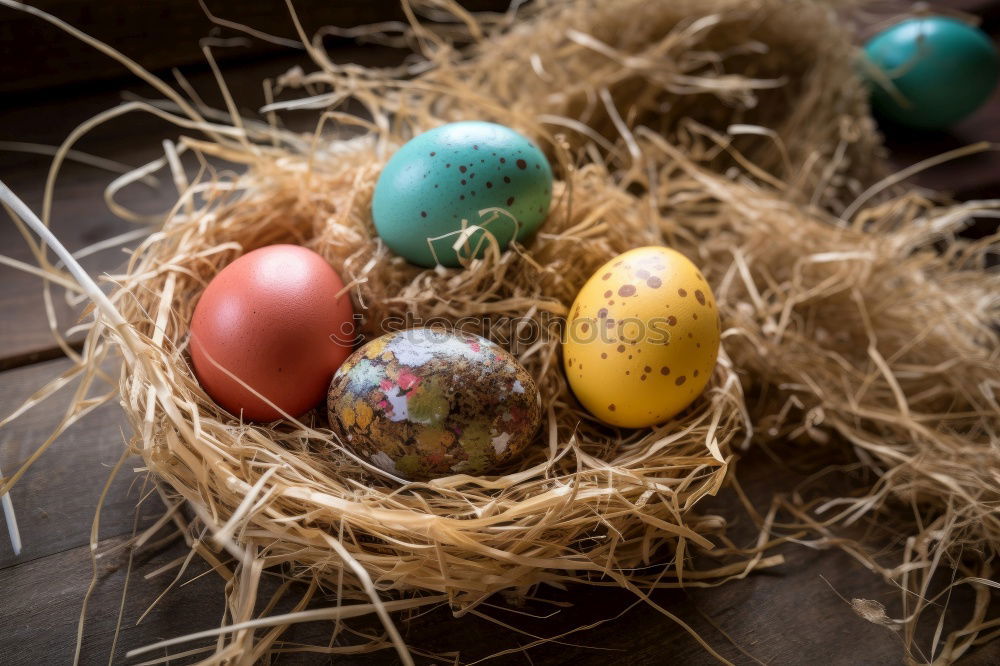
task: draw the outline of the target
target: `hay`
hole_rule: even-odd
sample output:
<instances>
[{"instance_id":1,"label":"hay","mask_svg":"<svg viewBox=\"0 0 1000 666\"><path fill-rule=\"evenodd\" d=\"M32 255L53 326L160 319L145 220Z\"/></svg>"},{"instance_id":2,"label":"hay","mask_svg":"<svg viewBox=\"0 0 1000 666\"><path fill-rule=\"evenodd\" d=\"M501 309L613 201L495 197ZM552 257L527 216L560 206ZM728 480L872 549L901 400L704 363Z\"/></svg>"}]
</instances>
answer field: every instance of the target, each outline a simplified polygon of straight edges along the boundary
<instances>
[{"instance_id":1,"label":"hay","mask_svg":"<svg viewBox=\"0 0 1000 666\"><path fill-rule=\"evenodd\" d=\"M207 134L211 141L186 138L137 178L169 163L181 196L170 216L132 255L107 302L99 304L74 372L93 382L105 355L117 345L125 360L118 391L135 433L129 447L142 456L188 545L229 581L226 627L149 647L137 653L195 638L221 636L213 660L261 658L291 622L379 614L387 637L352 647L358 651L394 645L408 659L388 612L445 602L462 615L502 589L522 593L537 584L617 584L647 600L650 589L688 584L718 584L781 561L763 553L789 530L804 526L830 545L836 527L884 509L914 508L901 566L881 566L861 548L851 553L902 586L907 627L915 626L931 575L940 566L974 573L959 580L987 596L962 632L946 638L938 654L955 658L990 627L988 591L996 557L1000 362L998 276L984 265L998 238L966 242L955 235L973 214L997 216L997 201L941 207L903 190L895 198L872 188L876 206L851 205L883 172L877 138L851 63L851 42L829 8L812 2L717 1L708 3L540 3L519 23L504 14L474 20L450 4L454 22L415 22L400 38L418 46L426 57L404 70L377 71L333 64L311 43L318 73L290 72L280 84L329 90L267 111L306 105L324 110L319 123L354 123L368 131L356 139L302 136L233 116L231 126L161 87L170 105L130 104ZM326 429L321 410L271 426L236 424L200 390L185 356L187 325L198 293L218 270L246 251L279 241L307 245L326 257L344 278L369 338L387 318L462 320L465 330L493 335L562 315L591 271L617 253L641 245L667 243L694 259L714 287L723 320L723 354L707 393L674 421L655 429L621 432L598 424L575 404L559 369L557 339L542 337L512 349L541 388L546 424L527 457L495 477L454 477L404 486L356 458ZM447 120L473 117L500 121L534 136L552 156L559 180L551 213L535 240L457 270L422 270L392 256L373 234L369 208L374 180L388 155L412 134ZM764 523L758 547L716 570L692 570L689 556L726 543L723 521L697 513L697 501L720 490L734 452L752 436L798 440L804 447L846 443L878 480L859 494L816 507L779 497L790 524ZM309 585L291 615L255 619L254 603L262 573L272 566ZM198 155L205 167L193 183L177 165L184 151ZM335 608L302 611L321 589L337 595ZM216 173L206 156L247 165L243 175ZM35 248L54 281L69 281ZM182 501L197 515L189 525L175 509ZM342 110L349 101L363 105L365 118ZM82 391L75 410L93 408Z\"/></svg>"},{"instance_id":2,"label":"hay","mask_svg":"<svg viewBox=\"0 0 1000 666\"><path fill-rule=\"evenodd\" d=\"M784 198L841 211L866 186L886 173L880 139L867 109L867 91L856 74L855 47L834 9L858 4L845 0L823 3L770 0L680 0L667 3L589 0L534 3L517 14L471 24L461 21L417 24L406 42L425 58L408 70L423 72L417 81L386 79L383 73L317 59L322 69L312 73L293 72L279 80L283 86L328 86L333 91L308 99L275 104L271 108L337 108L351 94L371 108L406 112L394 121L404 126L415 108L441 121L480 117L502 121L537 135L558 133L577 159L606 162L612 171L644 168L631 131L641 126L663 137L693 160L720 172L734 165L752 166L753 177L768 184L780 183ZM321 33L313 42L314 54L321 48ZM454 42L468 45L459 53Z\"/></svg>"}]
</instances>

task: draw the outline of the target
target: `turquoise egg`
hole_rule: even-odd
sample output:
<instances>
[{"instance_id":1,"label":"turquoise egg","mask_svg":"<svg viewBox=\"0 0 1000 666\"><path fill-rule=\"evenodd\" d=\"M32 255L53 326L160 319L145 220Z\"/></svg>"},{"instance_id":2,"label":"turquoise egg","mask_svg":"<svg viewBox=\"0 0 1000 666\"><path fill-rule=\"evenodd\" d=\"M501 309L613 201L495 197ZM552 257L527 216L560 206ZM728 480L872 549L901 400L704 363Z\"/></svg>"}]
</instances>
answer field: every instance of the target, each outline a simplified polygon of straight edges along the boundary
<instances>
[{"instance_id":1,"label":"turquoise egg","mask_svg":"<svg viewBox=\"0 0 1000 666\"><path fill-rule=\"evenodd\" d=\"M864 50L868 61L880 70L894 85L897 91L889 91L871 75L871 99L874 110L881 116L910 127L937 129L947 127L973 112L990 96L1000 75L1000 58L990 39L978 28L952 18L934 16L908 19L880 33L868 42Z\"/></svg>"},{"instance_id":2,"label":"turquoise egg","mask_svg":"<svg viewBox=\"0 0 1000 666\"><path fill-rule=\"evenodd\" d=\"M455 267L461 265L460 259L482 256L488 245L484 230L474 230L457 253L453 248L463 227L480 226L495 238L503 251L515 236L520 242L529 237L547 216L552 196L552 171L547 159L537 146L519 133L500 125L477 120L448 124L418 135L397 151L384 167L374 190L372 210L376 230L389 248L413 263L428 267L438 264Z\"/></svg>"}]
</instances>

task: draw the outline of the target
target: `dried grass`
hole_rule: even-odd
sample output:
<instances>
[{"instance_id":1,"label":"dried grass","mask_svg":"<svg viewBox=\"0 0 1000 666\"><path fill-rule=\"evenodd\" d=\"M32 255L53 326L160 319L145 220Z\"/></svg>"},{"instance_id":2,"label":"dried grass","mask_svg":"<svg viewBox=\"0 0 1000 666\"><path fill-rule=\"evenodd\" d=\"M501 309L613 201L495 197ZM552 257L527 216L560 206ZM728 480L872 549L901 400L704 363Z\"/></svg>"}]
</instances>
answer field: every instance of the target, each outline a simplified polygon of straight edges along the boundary
<instances>
[{"instance_id":1,"label":"dried grass","mask_svg":"<svg viewBox=\"0 0 1000 666\"><path fill-rule=\"evenodd\" d=\"M665 614L646 594L655 588L717 584L782 561L766 550L802 527L815 535L814 547L840 546L902 588L908 649L935 570L952 568L978 595L973 617L961 631L935 639L932 656L949 661L996 630L989 602L1000 531L996 510L1000 480L1000 340L1000 276L985 266L998 238L968 241L955 236L972 215L999 216L1000 201L940 207L913 192L873 185L883 173L877 138L854 73L849 40L829 6L808 2L714 0L694 3L541 2L516 23L509 14L472 18L449 3L428 11L438 20L448 6L453 22L414 21L398 38L419 47L424 58L405 68L379 71L330 63L317 40L309 45L319 71L289 73L280 84L312 91L306 100L272 105L268 112L304 105L322 109L320 123L358 124L366 135L349 140L302 136L233 116L228 124L169 90L170 105L129 104L209 135L209 141L186 138L136 179L168 164L181 194L175 210L131 256L107 303L99 303L74 370L90 386L111 348L122 350L121 401L135 432L130 447L142 457L190 548L229 581L226 625L133 652L219 636L209 661L254 661L274 648L284 628L299 621L348 618L376 612L387 628L385 637L345 648L360 651L393 645L409 659L388 612L447 602L460 616L502 589L522 593L536 584L614 584L628 589ZM467 329L489 334L486 318L537 321L562 314L592 270L614 255L635 246L665 242L695 259L714 288L724 323L723 354L708 392L676 420L659 428L621 432L601 426L576 406L559 371L557 341L549 338L513 350L539 384L548 421L530 454L499 476L450 478L403 486L354 457L327 430L320 411L268 426L236 424L201 391L186 360L187 324L198 293L218 270L244 252L275 242L297 242L321 252L344 277L369 337L386 317L465 319ZM556 202L539 235L528 244L455 270L422 270L393 257L375 237L368 210L374 180L387 156L411 134L449 119L495 119L528 133L545 146L557 166ZM697 501L720 490L734 452L753 436L796 440L806 447L848 445L877 481L854 495L817 503L777 497L753 549L720 548L735 560L714 570L692 570L689 556L726 543L723 520L697 512ZM861 547L836 537L838 527L880 511L895 517L912 506L902 563L885 567ZM253 609L263 571L273 566L308 586L292 614L258 618ZM178 164L181 152L195 153L204 168L191 183ZM247 166L242 175L214 172L209 156ZM35 245L38 261L58 284L71 282ZM94 404L84 388L62 428ZM302 610L323 592L336 595L335 608ZM197 515L189 525L176 509L182 501ZM350 101L365 108L361 117L343 110ZM778 508L791 518L776 526Z\"/></svg>"}]
</instances>

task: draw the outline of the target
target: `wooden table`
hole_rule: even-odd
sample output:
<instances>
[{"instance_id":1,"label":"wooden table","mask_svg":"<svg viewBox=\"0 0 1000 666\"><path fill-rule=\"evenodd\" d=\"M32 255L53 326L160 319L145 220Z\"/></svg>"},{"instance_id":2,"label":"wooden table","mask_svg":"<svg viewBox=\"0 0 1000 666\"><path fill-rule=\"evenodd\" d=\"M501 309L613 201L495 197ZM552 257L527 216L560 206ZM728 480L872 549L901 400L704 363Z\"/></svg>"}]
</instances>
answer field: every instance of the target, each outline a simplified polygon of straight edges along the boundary
<instances>
[{"instance_id":1,"label":"wooden table","mask_svg":"<svg viewBox=\"0 0 1000 666\"><path fill-rule=\"evenodd\" d=\"M12 491L26 548L17 558L0 535L0 664L65 663L72 658L82 601L92 577L89 537L100 488L122 451L125 423L117 404L107 404L81 420L62 436ZM655 601L690 624L727 658L737 663L812 664L901 663L900 639L891 631L858 618L845 600L858 597L880 600L893 610L898 594L841 551L785 546L786 564L718 588L657 592ZM575 588L568 591L542 590L537 594L552 603L534 601L517 610L498 605L484 610L516 631L475 617L454 619L443 609L397 623L409 643L420 650L471 662L505 650L515 651L490 660L496 664L715 663L682 628L625 593L611 589ZM126 651L161 639L217 626L222 612L222 581L198 565L137 624L139 618L167 586L172 576L143 577L188 551L177 541L131 555L122 549L98 561L94 593L85 612L82 662L124 662ZM0 267L0 410L5 415L46 381L70 367L48 336L38 278ZM116 85L104 89L53 96L37 95L0 111L0 140L56 145L76 124L119 101ZM134 228L109 214L100 194L112 175L85 165L68 164L59 177L52 227L72 250ZM98 529L100 552L108 551L139 527L152 523L163 507L147 498L136 513L136 502L148 490L130 462L110 486ZM161 155L160 139L175 135L165 124L147 116L133 116L91 133L78 148L134 166ZM1000 142L1000 96L989 107L947 134L924 135L918 142L898 132L889 136L897 165L903 166L952 146L983 139ZM16 468L54 428L68 400L61 394L0 431L0 467L8 472ZM1000 158L989 155L935 169L916 178L923 185L950 189L958 197L1000 195ZM809 466L782 467L774 460L794 453L791 448L770 454L754 448L740 463L740 478L752 497L764 504L775 490L789 490L810 471ZM38 210L49 158L0 151L0 178ZM259 80L283 72L298 60L282 55L227 69L227 78L241 104L251 109L261 104ZM121 198L145 212L161 211L170 205L169 187L156 190L137 185ZM733 519L748 545L754 531L729 490L704 507ZM0 223L0 253L28 262L31 258L11 223ZM316 623L293 628L287 640L324 643L331 625ZM965 657L966 665L1000 663L1000 640ZM89 257L84 264L94 274L121 264L120 250ZM392 650L340 660L352 664L396 663ZM214 85L205 71L195 69L191 80L211 103ZM527 650L535 636L549 637L599 621L603 623ZM284 663L325 663L330 657L289 655L278 660ZM56 308L63 328L71 324L77 312L59 300ZM345 50L340 57L365 62L371 50ZM816 469L838 453L833 447L810 465ZM969 603L969 598L957 593L953 608ZM129 91L151 94L140 86L128 85Z\"/></svg>"}]
</instances>

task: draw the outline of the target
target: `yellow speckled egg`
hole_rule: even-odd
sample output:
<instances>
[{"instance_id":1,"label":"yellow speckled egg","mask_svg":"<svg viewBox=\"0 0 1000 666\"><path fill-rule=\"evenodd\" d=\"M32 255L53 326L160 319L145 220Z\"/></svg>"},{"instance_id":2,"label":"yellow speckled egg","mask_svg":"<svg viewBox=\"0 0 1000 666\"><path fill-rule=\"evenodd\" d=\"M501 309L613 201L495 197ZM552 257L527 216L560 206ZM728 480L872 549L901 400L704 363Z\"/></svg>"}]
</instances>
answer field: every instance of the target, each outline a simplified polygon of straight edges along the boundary
<instances>
[{"instance_id":1,"label":"yellow speckled egg","mask_svg":"<svg viewBox=\"0 0 1000 666\"><path fill-rule=\"evenodd\" d=\"M662 423L688 406L700 395L711 377L719 350L721 326L713 293L698 268L688 258L671 248L653 246L634 249L616 257L597 270L580 291L570 311L563 342L563 364L569 384L580 403L597 418L613 426L636 428Z\"/></svg>"}]
</instances>

